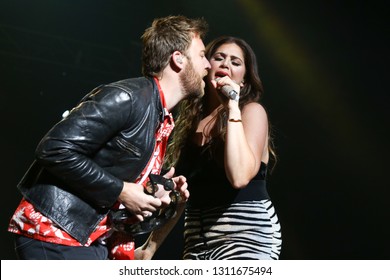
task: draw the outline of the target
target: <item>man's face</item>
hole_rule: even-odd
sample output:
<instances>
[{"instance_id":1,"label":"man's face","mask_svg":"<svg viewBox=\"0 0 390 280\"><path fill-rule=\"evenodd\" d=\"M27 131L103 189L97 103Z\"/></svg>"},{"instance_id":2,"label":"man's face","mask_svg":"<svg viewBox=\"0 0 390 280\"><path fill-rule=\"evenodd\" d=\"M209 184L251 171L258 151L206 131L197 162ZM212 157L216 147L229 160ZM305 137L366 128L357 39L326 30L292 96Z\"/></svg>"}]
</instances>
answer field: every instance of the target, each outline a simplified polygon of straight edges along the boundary
<instances>
[{"instance_id":1,"label":"man's face","mask_svg":"<svg viewBox=\"0 0 390 280\"><path fill-rule=\"evenodd\" d=\"M180 79L184 94L187 96L200 96L200 97L204 95L204 90L205 84L202 78L207 75L208 71L211 67L209 62L205 56L205 48L203 42L199 36L194 36L190 47L188 51L188 55L186 57L186 64L183 70L180 74Z\"/></svg>"}]
</instances>

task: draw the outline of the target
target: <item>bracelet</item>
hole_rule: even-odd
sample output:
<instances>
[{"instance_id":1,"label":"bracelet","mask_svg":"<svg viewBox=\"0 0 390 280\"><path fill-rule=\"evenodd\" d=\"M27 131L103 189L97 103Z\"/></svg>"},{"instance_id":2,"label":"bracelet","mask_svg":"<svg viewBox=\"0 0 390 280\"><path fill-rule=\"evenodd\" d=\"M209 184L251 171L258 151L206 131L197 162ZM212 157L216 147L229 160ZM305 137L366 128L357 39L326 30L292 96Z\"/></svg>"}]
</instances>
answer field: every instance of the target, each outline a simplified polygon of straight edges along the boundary
<instances>
[{"instance_id":1,"label":"bracelet","mask_svg":"<svg viewBox=\"0 0 390 280\"><path fill-rule=\"evenodd\" d=\"M242 122L242 120L240 119L230 119L227 121L232 122Z\"/></svg>"}]
</instances>

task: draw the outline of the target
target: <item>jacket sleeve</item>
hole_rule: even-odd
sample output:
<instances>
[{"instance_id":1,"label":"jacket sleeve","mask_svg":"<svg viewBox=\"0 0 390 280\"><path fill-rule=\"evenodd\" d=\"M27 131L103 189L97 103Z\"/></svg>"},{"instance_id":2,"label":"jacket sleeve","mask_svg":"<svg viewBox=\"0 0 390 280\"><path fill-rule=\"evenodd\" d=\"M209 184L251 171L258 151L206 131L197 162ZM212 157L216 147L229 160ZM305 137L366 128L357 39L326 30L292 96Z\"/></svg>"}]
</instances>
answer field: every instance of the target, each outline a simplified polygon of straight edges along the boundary
<instances>
[{"instance_id":1,"label":"jacket sleeve","mask_svg":"<svg viewBox=\"0 0 390 280\"><path fill-rule=\"evenodd\" d=\"M123 181L108 172L93 160L95 154L110 140L129 124L131 117L132 95L116 87L104 87L91 93L76 107L71 110L68 116L57 123L42 139L36 148L36 159L43 167L63 181L67 187L82 198L95 204L100 207L111 207L117 199L123 187Z\"/></svg>"}]
</instances>

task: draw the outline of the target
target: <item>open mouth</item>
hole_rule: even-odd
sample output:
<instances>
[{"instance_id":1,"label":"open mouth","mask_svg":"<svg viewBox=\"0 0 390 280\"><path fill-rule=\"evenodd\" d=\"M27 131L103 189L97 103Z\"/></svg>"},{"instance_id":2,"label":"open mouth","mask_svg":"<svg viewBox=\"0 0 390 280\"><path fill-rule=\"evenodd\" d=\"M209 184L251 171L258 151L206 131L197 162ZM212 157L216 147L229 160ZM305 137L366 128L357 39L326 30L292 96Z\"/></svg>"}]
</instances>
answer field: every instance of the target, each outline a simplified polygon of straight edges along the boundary
<instances>
[{"instance_id":1,"label":"open mouth","mask_svg":"<svg viewBox=\"0 0 390 280\"><path fill-rule=\"evenodd\" d=\"M226 76L230 77L228 74L228 73L221 71L217 71L219 72L216 72L214 76L216 77L214 78L222 78Z\"/></svg>"}]
</instances>

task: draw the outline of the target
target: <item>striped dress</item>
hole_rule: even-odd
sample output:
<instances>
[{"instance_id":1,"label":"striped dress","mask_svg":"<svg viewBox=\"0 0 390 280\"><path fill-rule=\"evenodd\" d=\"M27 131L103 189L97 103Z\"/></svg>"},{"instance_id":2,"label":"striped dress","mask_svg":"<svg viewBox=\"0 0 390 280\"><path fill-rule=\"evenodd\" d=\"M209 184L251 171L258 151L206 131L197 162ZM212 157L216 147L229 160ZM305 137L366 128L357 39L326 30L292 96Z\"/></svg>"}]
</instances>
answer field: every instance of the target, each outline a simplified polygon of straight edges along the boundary
<instances>
[{"instance_id":1,"label":"striped dress","mask_svg":"<svg viewBox=\"0 0 390 280\"><path fill-rule=\"evenodd\" d=\"M247 201L238 203L234 203L228 206L213 207L202 209L187 209L185 215L185 231L184 236L185 240L184 259L216 260L251 259L279 259L281 248L281 230L275 210L270 200L263 200L259 201Z\"/></svg>"},{"instance_id":2,"label":"striped dress","mask_svg":"<svg viewBox=\"0 0 390 280\"><path fill-rule=\"evenodd\" d=\"M190 198L185 212L184 235L184 246L183 259L216 260L235 260L253 259L274 260L279 259L282 244L281 229L277 215L266 188L266 181L267 165L262 163L258 174L246 187L240 190L234 189L226 178L222 163L215 161L200 148L194 145L184 153L183 159L187 159L184 169L180 170L187 178L190 194Z\"/></svg>"}]
</instances>

